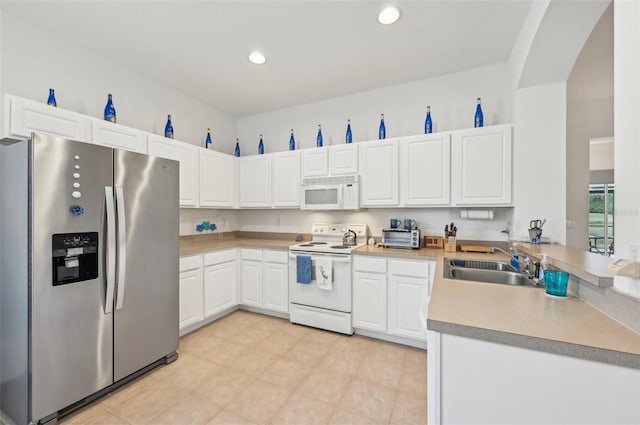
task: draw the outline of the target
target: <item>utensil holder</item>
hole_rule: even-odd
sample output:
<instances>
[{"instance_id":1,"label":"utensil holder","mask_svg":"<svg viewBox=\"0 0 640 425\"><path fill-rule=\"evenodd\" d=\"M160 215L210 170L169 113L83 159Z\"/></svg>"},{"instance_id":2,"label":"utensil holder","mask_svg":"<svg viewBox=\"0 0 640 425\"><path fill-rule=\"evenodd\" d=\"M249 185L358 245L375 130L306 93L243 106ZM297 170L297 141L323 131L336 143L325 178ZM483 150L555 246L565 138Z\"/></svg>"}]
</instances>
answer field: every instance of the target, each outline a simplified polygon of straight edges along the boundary
<instances>
[{"instance_id":1,"label":"utensil holder","mask_svg":"<svg viewBox=\"0 0 640 425\"><path fill-rule=\"evenodd\" d=\"M448 237L450 238L444 240L444 248L446 252L455 252L457 251L457 247L456 240L454 237Z\"/></svg>"}]
</instances>

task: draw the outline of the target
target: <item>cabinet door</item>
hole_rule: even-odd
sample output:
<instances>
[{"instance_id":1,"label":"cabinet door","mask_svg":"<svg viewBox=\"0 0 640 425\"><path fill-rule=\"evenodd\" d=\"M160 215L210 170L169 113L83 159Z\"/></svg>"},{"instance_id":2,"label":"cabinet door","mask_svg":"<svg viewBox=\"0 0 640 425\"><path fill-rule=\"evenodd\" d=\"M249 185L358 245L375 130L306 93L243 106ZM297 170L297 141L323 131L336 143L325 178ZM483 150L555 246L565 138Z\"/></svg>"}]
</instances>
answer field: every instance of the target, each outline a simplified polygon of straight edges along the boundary
<instances>
[{"instance_id":1,"label":"cabinet door","mask_svg":"<svg viewBox=\"0 0 640 425\"><path fill-rule=\"evenodd\" d=\"M399 141L400 157L400 185L401 205L410 206L448 205L450 201L450 133L440 133L404 138Z\"/></svg>"},{"instance_id":2,"label":"cabinet door","mask_svg":"<svg viewBox=\"0 0 640 425\"><path fill-rule=\"evenodd\" d=\"M237 305L237 296L236 261L229 262L205 267L204 288L204 314L205 318L212 316Z\"/></svg>"},{"instance_id":3,"label":"cabinet door","mask_svg":"<svg viewBox=\"0 0 640 425\"><path fill-rule=\"evenodd\" d=\"M288 264L283 264L271 263L265 262L263 265L263 306L265 309L282 312L288 312Z\"/></svg>"},{"instance_id":4,"label":"cabinet door","mask_svg":"<svg viewBox=\"0 0 640 425\"><path fill-rule=\"evenodd\" d=\"M417 278L413 277L391 275L389 278L388 303L388 333L396 335L426 341L426 317L428 305L428 299L429 283L428 279Z\"/></svg>"},{"instance_id":5,"label":"cabinet door","mask_svg":"<svg viewBox=\"0 0 640 425\"><path fill-rule=\"evenodd\" d=\"M273 154L272 163L273 174L272 195L272 203L274 207L300 207L300 151L288 151L286 152Z\"/></svg>"},{"instance_id":6,"label":"cabinet door","mask_svg":"<svg viewBox=\"0 0 640 425\"><path fill-rule=\"evenodd\" d=\"M387 328L386 324L387 318L386 314L387 308L387 295L386 274L380 274L361 272L355 272L353 282L353 326L357 328L381 332L386 332Z\"/></svg>"},{"instance_id":7,"label":"cabinet door","mask_svg":"<svg viewBox=\"0 0 640 425\"><path fill-rule=\"evenodd\" d=\"M180 272L179 279L179 326L180 330L197 323L203 320L203 267L183 272Z\"/></svg>"},{"instance_id":8,"label":"cabinet door","mask_svg":"<svg viewBox=\"0 0 640 425\"><path fill-rule=\"evenodd\" d=\"M149 136L148 143L148 154L174 160L180 162L180 206L186 206L193 207L198 206L199 188L199 147L189 144L157 136Z\"/></svg>"},{"instance_id":9,"label":"cabinet door","mask_svg":"<svg viewBox=\"0 0 640 425\"><path fill-rule=\"evenodd\" d=\"M396 139L389 141L378 141L362 143L359 148L359 157L361 180L361 206L366 207L389 206L397 206L399 201L398 190L398 147Z\"/></svg>"},{"instance_id":10,"label":"cabinet door","mask_svg":"<svg viewBox=\"0 0 640 425\"><path fill-rule=\"evenodd\" d=\"M240 168L240 207L251 207L266 208L271 207L271 155L258 155L249 157L242 157L239 162Z\"/></svg>"},{"instance_id":11,"label":"cabinet door","mask_svg":"<svg viewBox=\"0 0 640 425\"><path fill-rule=\"evenodd\" d=\"M7 96L5 104L9 113L8 132L8 136L12 137L29 138L32 132L40 132L75 140L87 142L91 142L90 127L90 118L83 115L37 102L13 96Z\"/></svg>"},{"instance_id":12,"label":"cabinet door","mask_svg":"<svg viewBox=\"0 0 640 425\"><path fill-rule=\"evenodd\" d=\"M241 304L256 307L262 307L262 261L242 260L241 263Z\"/></svg>"},{"instance_id":13,"label":"cabinet door","mask_svg":"<svg viewBox=\"0 0 640 425\"><path fill-rule=\"evenodd\" d=\"M346 144L342 145L331 146L329 149L329 154L330 174L335 175L358 174L358 152L356 144Z\"/></svg>"},{"instance_id":14,"label":"cabinet door","mask_svg":"<svg viewBox=\"0 0 640 425\"><path fill-rule=\"evenodd\" d=\"M147 134L141 131L131 128L102 120L92 119L92 142L98 145L127 150L142 153L147 153Z\"/></svg>"},{"instance_id":15,"label":"cabinet door","mask_svg":"<svg viewBox=\"0 0 640 425\"><path fill-rule=\"evenodd\" d=\"M452 188L453 202L457 205L511 205L511 166L512 162L511 153L511 125L503 125L465 130L452 133Z\"/></svg>"},{"instance_id":16,"label":"cabinet door","mask_svg":"<svg viewBox=\"0 0 640 425\"><path fill-rule=\"evenodd\" d=\"M199 149L199 167L200 171L199 182L199 205L202 207L212 207L233 208L233 197L235 174L236 158L232 156L210 150Z\"/></svg>"},{"instance_id":17,"label":"cabinet door","mask_svg":"<svg viewBox=\"0 0 640 425\"><path fill-rule=\"evenodd\" d=\"M302 149L302 177L327 176L329 171L328 166L328 149L323 147L323 148Z\"/></svg>"}]
</instances>

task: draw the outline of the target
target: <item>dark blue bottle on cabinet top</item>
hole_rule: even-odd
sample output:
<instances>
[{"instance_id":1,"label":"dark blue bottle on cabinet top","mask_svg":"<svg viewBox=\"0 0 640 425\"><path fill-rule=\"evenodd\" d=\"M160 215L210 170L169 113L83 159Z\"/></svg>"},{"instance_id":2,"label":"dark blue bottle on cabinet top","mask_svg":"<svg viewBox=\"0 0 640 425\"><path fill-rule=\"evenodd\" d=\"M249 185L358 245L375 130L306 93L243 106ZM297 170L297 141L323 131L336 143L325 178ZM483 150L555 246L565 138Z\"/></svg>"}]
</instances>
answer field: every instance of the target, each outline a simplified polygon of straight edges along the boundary
<instances>
[{"instance_id":1,"label":"dark blue bottle on cabinet top","mask_svg":"<svg viewBox=\"0 0 640 425\"><path fill-rule=\"evenodd\" d=\"M207 135L205 141L205 147L207 150L212 143L211 131L209 127L207 130Z\"/></svg>"},{"instance_id":2,"label":"dark blue bottle on cabinet top","mask_svg":"<svg viewBox=\"0 0 640 425\"><path fill-rule=\"evenodd\" d=\"M47 102L47 105L57 107L57 104L54 92L54 89L50 88L49 90L49 94Z\"/></svg>"},{"instance_id":3,"label":"dark blue bottle on cabinet top","mask_svg":"<svg viewBox=\"0 0 640 425\"><path fill-rule=\"evenodd\" d=\"M424 131L426 135L427 134L432 133L432 121L430 111L430 106L427 106L427 113L425 121Z\"/></svg>"},{"instance_id":4,"label":"dark blue bottle on cabinet top","mask_svg":"<svg viewBox=\"0 0 640 425\"><path fill-rule=\"evenodd\" d=\"M108 93L108 99L104 112L104 120L116 123L116 113L112 100L112 95Z\"/></svg>"},{"instance_id":5,"label":"dark blue bottle on cabinet top","mask_svg":"<svg viewBox=\"0 0 640 425\"><path fill-rule=\"evenodd\" d=\"M346 143L348 144L352 143L352 132L350 123L350 119L348 119L348 121L346 133Z\"/></svg>"},{"instance_id":6,"label":"dark blue bottle on cabinet top","mask_svg":"<svg viewBox=\"0 0 640 425\"><path fill-rule=\"evenodd\" d=\"M289 150L295 150L295 144L294 131L295 130L291 129L291 134L289 142Z\"/></svg>"},{"instance_id":7,"label":"dark blue bottle on cabinet top","mask_svg":"<svg viewBox=\"0 0 640 425\"><path fill-rule=\"evenodd\" d=\"M379 139L385 139L386 137L386 127L384 121L384 114L381 114L381 119L379 129Z\"/></svg>"},{"instance_id":8,"label":"dark blue bottle on cabinet top","mask_svg":"<svg viewBox=\"0 0 640 425\"><path fill-rule=\"evenodd\" d=\"M483 127L483 114L481 106L481 98L477 98L477 104L475 114L474 127Z\"/></svg>"},{"instance_id":9,"label":"dark blue bottle on cabinet top","mask_svg":"<svg viewBox=\"0 0 640 425\"><path fill-rule=\"evenodd\" d=\"M237 137L236 142L235 151L235 155L236 157L240 157L241 156L239 143L239 139Z\"/></svg>"},{"instance_id":10,"label":"dark blue bottle on cabinet top","mask_svg":"<svg viewBox=\"0 0 640 425\"><path fill-rule=\"evenodd\" d=\"M174 137L174 132L171 119L171 115L168 115L167 122L165 126L165 137L173 139Z\"/></svg>"},{"instance_id":11,"label":"dark blue bottle on cabinet top","mask_svg":"<svg viewBox=\"0 0 640 425\"><path fill-rule=\"evenodd\" d=\"M318 127L317 140L317 147L322 147L323 145L323 137L321 129L321 125L319 123Z\"/></svg>"},{"instance_id":12,"label":"dark blue bottle on cabinet top","mask_svg":"<svg viewBox=\"0 0 640 425\"><path fill-rule=\"evenodd\" d=\"M264 155L264 147L263 140L263 136L264 135L260 134L260 138L258 148L258 154L262 155L263 153Z\"/></svg>"}]
</instances>

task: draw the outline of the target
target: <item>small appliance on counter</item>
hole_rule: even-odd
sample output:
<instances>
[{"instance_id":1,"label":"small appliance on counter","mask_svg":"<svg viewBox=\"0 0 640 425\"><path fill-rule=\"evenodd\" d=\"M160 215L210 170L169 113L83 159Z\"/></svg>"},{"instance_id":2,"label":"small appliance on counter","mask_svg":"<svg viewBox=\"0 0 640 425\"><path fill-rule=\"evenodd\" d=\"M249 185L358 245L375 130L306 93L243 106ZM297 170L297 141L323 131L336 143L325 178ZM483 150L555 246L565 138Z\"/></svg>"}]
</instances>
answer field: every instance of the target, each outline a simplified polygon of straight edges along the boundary
<instances>
[{"instance_id":1,"label":"small appliance on counter","mask_svg":"<svg viewBox=\"0 0 640 425\"><path fill-rule=\"evenodd\" d=\"M417 249L421 248L422 242L419 229L415 228L411 229L397 228L384 228L382 231L382 240L381 245L384 247L411 249Z\"/></svg>"}]
</instances>

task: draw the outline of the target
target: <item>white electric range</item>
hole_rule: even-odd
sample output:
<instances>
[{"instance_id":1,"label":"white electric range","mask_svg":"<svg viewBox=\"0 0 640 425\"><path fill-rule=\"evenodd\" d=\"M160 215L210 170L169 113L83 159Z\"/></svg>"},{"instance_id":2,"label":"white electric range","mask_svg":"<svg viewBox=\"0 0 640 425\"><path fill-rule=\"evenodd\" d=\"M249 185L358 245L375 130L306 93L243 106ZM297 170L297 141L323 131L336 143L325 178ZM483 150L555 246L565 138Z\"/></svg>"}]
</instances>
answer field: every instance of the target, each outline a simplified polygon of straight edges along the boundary
<instances>
[{"instance_id":1,"label":"white electric range","mask_svg":"<svg viewBox=\"0 0 640 425\"><path fill-rule=\"evenodd\" d=\"M352 308L352 250L365 244L368 236L367 224L324 224L318 223L312 225L312 241L289 246L289 276L290 322L297 323L347 334L353 334L351 314ZM300 283L298 272L298 257L311 257L311 277L309 283ZM356 233L356 246L346 246L342 244L344 234L350 230Z\"/></svg>"}]
</instances>

